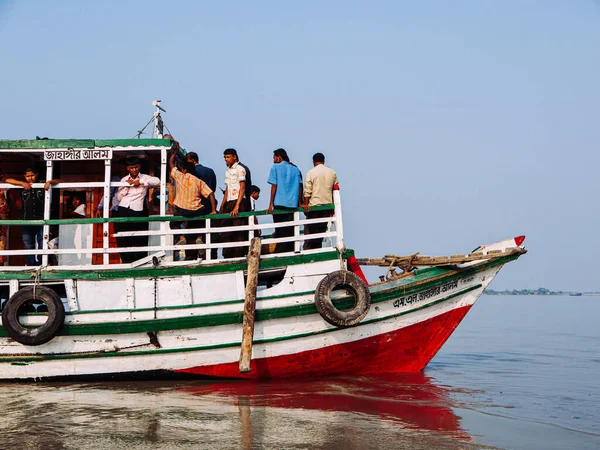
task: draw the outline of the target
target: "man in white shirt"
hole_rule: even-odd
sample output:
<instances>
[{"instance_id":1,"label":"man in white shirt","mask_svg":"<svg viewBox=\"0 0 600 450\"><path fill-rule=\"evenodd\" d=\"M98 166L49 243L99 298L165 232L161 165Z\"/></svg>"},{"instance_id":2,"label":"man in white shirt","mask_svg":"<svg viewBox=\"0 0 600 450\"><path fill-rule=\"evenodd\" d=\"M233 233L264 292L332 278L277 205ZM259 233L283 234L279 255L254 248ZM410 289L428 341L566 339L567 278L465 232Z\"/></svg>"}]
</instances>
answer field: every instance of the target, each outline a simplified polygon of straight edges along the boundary
<instances>
[{"instance_id":1,"label":"man in white shirt","mask_svg":"<svg viewBox=\"0 0 600 450\"><path fill-rule=\"evenodd\" d=\"M310 211L311 207L332 204L333 202L333 192L334 186L338 184L338 180L336 172L325 165L325 156L321 153L317 153L313 155L313 168L306 175L304 185L304 205L305 215L307 219L331 217L332 210L314 211ZM305 235L320 233L324 233L327 229L327 223L305 224L304 231ZM317 239L306 240L304 244L304 250L321 248L323 239L322 237Z\"/></svg>"},{"instance_id":2,"label":"man in white shirt","mask_svg":"<svg viewBox=\"0 0 600 450\"><path fill-rule=\"evenodd\" d=\"M146 198L149 187L160 186L160 180L159 178L140 173L141 163L140 159L136 157L128 157L125 162L128 175L122 178L120 182L127 182L129 186L120 187L117 192L117 198L119 205L116 216L119 217L148 217L148 208ZM148 246L148 235L141 236L119 237L116 238L118 247L144 247ZM125 222L123 223L115 223L115 231L119 232L126 231L148 231L148 222ZM120 254L122 263L130 263L147 256L147 251L139 252L124 252Z\"/></svg>"},{"instance_id":3,"label":"man in white shirt","mask_svg":"<svg viewBox=\"0 0 600 450\"><path fill-rule=\"evenodd\" d=\"M232 148L224 150L224 159L227 167L225 175L225 179L226 187L219 213L230 213L231 219L224 219L220 221L220 226L225 227L246 225L248 223L246 218L238 218L239 212L247 212L249 208L249 201L244 201L244 197L246 190L246 169L239 162L237 151ZM243 231L233 231L220 233L221 242L237 242L246 240L248 237L248 233ZM223 248L223 258L244 257L247 253L247 247L235 247L233 248Z\"/></svg>"}]
</instances>

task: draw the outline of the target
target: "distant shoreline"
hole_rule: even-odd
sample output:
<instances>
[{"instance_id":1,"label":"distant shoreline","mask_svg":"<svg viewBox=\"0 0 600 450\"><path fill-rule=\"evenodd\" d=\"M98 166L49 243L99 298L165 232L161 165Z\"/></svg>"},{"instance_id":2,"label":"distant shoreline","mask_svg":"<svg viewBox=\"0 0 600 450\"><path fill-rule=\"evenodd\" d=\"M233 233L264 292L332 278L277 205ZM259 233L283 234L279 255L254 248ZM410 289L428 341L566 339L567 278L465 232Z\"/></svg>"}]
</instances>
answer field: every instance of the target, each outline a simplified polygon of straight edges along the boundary
<instances>
[{"instance_id":1,"label":"distant shoreline","mask_svg":"<svg viewBox=\"0 0 600 450\"><path fill-rule=\"evenodd\" d=\"M563 291L552 291L545 288L539 288L537 289L507 290L499 291L488 289L484 290L484 294L489 295L546 295L569 296L600 296L600 292L585 292Z\"/></svg>"}]
</instances>

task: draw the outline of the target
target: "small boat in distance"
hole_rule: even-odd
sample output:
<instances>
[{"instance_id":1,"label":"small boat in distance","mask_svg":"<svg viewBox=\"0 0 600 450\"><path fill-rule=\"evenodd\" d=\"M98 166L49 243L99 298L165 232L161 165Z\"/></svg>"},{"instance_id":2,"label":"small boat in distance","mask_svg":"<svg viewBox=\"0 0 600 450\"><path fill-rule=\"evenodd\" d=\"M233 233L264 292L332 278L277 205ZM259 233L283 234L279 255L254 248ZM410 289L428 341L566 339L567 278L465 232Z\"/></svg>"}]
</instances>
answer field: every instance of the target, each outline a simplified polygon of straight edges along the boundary
<instances>
[{"instance_id":1,"label":"small boat in distance","mask_svg":"<svg viewBox=\"0 0 600 450\"><path fill-rule=\"evenodd\" d=\"M505 263L512 261L525 253L522 236L479 247L469 254L438 257L387 255L381 258L358 258L345 244L340 189L334 190L334 204L318 207L331 213L326 218L304 219L300 208L294 211L292 221L279 223L255 222L255 216L267 216L266 210L239 214L248 222L244 226L220 227L219 221L230 217L226 214L202 216L203 228L171 229L170 222L190 219L173 215L166 195L173 192L167 176L167 159L175 142L164 138L160 102L155 102L154 133L152 139L82 139L0 140L0 157L5 176L19 177L25 167L40 167L48 180L61 179L45 193L44 220L27 221L14 218L22 187L0 182L14 217L0 221L9 236L0 257L8 260L0 268L0 299L2 306L0 337L0 380L179 374L207 377L259 379L310 377L338 374L378 374L423 371ZM112 217L107 206L99 217L89 217L100 201L109 206L112 190L128 184L114 180L120 161L131 154L141 158L143 171L160 179L160 184L149 193L147 201L153 212L146 218ZM42 248L22 251L21 226L43 226ZM304 225L326 222L328 231L310 236L324 239L323 248L304 250ZM69 217L68 197L83 196L89 212L85 218ZM148 246L115 247L116 237L149 235ZM378 282L368 283L360 265L376 265L386 269ZM149 222L148 231L114 231L114 223ZM225 258L218 256L224 248L248 247L248 257ZM248 236L243 242L226 242L216 239L222 232L239 231ZM183 246L173 238L182 234L202 234L206 238ZM270 232L280 226L294 227L294 236L274 239ZM149 255L125 264L120 261L119 254L143 251ZM293 242L293 252L271 253L274 243ZM26 255L42 256L40 266L24 266ZM180 251L198 250L195 260L178 260ZM59 246L50 244L53 236L58 236Z\"/></svg>"}]
</instances>

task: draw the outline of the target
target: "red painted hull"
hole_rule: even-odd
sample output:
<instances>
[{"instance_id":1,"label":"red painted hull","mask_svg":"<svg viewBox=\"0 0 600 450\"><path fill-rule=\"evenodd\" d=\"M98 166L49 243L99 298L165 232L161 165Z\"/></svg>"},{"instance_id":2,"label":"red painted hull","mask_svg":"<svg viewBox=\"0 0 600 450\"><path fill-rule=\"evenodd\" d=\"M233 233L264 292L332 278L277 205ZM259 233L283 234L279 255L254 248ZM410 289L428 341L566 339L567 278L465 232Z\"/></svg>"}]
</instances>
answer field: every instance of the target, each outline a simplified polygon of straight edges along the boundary
<instances>
[{"instance_id":1,"label":"red painted hull","mask_svg":"<svg viewBox=\"0 0 600 450\"><path fill-rule=\"evenodd\" d=\"M177 372L207 376L229 378L262 379L309 377L343 374L365 374L410 373L422 371L457 327L472 306L466 306L451 311L419 323L395 331L348 343L329 346L324 348L287 355L251 360L251 372L240 375L238 362L178 370Z\"/></svg>"}]
</instances>

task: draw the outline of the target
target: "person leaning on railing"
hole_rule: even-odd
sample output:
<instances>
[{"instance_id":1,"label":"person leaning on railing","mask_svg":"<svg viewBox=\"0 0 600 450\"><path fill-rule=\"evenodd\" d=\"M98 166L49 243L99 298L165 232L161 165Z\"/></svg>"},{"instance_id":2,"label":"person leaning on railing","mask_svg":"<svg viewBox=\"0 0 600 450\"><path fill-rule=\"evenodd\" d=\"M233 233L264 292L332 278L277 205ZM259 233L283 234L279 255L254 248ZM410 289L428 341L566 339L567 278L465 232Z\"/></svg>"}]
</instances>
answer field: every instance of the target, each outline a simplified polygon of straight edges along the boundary
<instances>
[{"instance_id":1,"label":"person leaning on railing","mask_svg":"<svg viewBox=\"0 0 600 450\"><path fill-rule=\"evenodd\" d=\"M333 188L338 182L337 173L333 170L325 165L325 156L321 153L317 153L313 155L313 168L306 175L304 185L304 201L303 206L305 213L307 219L324 218L331 216L331 210L315 211L310 211L311 207L330 204L333 203ZM326 232L327 227L327 223L316 223L314 224L305 224L304 229L304 235ZM317 239L306 240L304 244L304 250L321 248L323 239L322 237Z\"/></svg>"},{"instance_id":2,"label":"person leaning on railing","mask_svg":"<svg viewBox=\"0 0 600 450\"><path fill-rule=\"evenodd\" d=\"M21 194L22 203L21 220L44 220L44 214L45 195L44 191L49 189L50 185L54 185L59 183L59 179L53 179L45 182L43 189L39 188L33 188L32 184L37 182L38 174L33 168L26 168L24 172L25 182L11 178L6 179L6 182L13 185L23 187ZM36 249L36 243L39 250L43 248L43 225L23 225L21 228L24 247L27 250ZM27 255L27 266L34 266L41 265L42 261L41 255Z\"/></svg>"},{"instance_id":3,"label":"person leaning on railing","mask_svg":"<svg viewBox=\"0 0 600 450\"><path fill-rule=\"evenodd\" d=\"M194 175L194 163L186 161L176 164L177 149L172 152L169 161L170 175L176 184L176 195L174 201L175 208L174 212L174 216L194 217L205 214L216 214L216 200L212 189L203 181ZM203 235L188 234L178 239L178 243L201 243L203 239ZM204 228L205 224L205 220L188 221L187 228L191 229L198 228ZM196 259L197 254L197 250L186 251L186 259ZM170 222L171 229L180 229L184 222ZM206 210L205 206L202 202L203 198L209 199L210 205L210 210ZM196 240L200 238L200 242Z\"/></svg>"},{"instance_id":4,"label":"person leaning on railing","mask_svg":"<svg viewBox=\"0 0 600 450\"><path fill-rule=\"evenodd\" d=\"M128 157L125 161L126 167L129 174L121 179L121 182L126 182L130 186L120 187L117 193L117 198L119 205L117 212L117 217L149 217L148 209L146 199L149 187L160 186L160 179L152 176L140 173L141 161L138 157ZM148 246L148 235L137 236L117 237L116 239L118 247L144 247ZM122 223L115 223L115 232L140 231L148 231L148 222L124 222ZM146 251L139 252L124 252L120 253L122 263L131 263L148 255Z\"/></svg>"}]
</instances>

